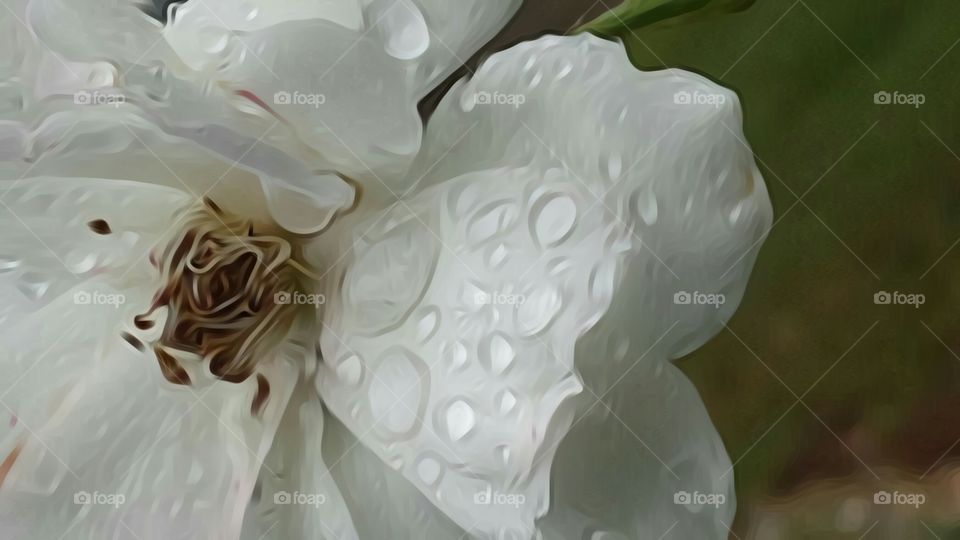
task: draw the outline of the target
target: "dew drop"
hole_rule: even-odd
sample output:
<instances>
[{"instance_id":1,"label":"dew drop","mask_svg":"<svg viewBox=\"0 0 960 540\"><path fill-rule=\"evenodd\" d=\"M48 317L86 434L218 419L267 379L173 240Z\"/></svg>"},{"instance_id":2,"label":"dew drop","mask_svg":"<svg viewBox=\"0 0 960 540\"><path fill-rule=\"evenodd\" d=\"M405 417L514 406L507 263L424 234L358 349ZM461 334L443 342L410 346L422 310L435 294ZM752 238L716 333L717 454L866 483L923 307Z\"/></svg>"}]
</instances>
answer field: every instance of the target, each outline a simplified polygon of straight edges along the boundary
<instances>
[{"instance_id":1,"label":"dew drop","mask_svg":"<svg viewBox=\"0 0 960 540\"><path fill-rule=\"evenodd\" d=\"M615 181L619 179L622 173L622 157L619 152L614 151L607 157L606 164L606 169L607 175L610 180Z\"/></svg>"},{"instance_id":2,"label":"dew drop","mask_svg":"<svg viewBox=\"0 0 960 540\"><path fill-rule=\"evenodd\" d=\"M446 414L447 427L450 438L454 441L458 441L468 434L474 428L476 420L474 410L469 404L462 400L456 400L448 408Z\"/></svg>"},{"instance_id":3,"label":"dew drop","mask_svg":"<svg viewBox=\"0 0 960 540\"><path fill-rule=\"evenodd\" d=\"M29 272L22 275L16 287L29 299L33 301L39 301L50 287L51 283L38 273Z\"/></svg>"},{"instance_id":4,"label":"dew drop","mask_svg":"<svg viewBox=\"0 0 960 540\"><path fill-rule=\"evenodd\" d=\"M573 200L565 195L558 195L551 198L545 202L538 203L539 208L534 211L534 235L540 244L550 246L559 243L568 235L575 225L577 217L577 207Z\"/></svg>"},{"instance_id":5,"label":"dew drop","mask_svg":"<svg viewBox=\"0 0 960 540\"><path fill-rule=\"evenodd\" d=\"M444 347L443 358L445 359L452 370L458 370L465 366L467 359L467 350L463 343L458 341L448 343Z\"/></svg>"},{"instance_id":6,"label":"dew drop","mask_svg":"<svg viewBox=\"0 0 960 540\"><path fill-rule=\"evenodd\" d=\"M439 328L439 322L440 318L439 311L435 308L428 308L421 316L417 324L417 329L416 333L418 343L424 343L433 337Z\"/></svg>"},{"instance_id":7,"label":"dew drop","mask_svg":"<svg viewBox=\"0 0 960 540\"><path fill-rule=\"evenodd\" d=\"M419 57L429 48L430 40L429 31L422 15L416 7L404 1L395 1L383 16L380 25L387 34L385 48L387 53L396 58L403 60L409 60Z\"/></svg>"},{"instance_id":8,"label":"dew drop","mask_svg":"<svg viewBox=\"0 0 960 540\"><path fill-rule=\"evenodd\" d=\"M503 244L499 244L498 246L490 251L486 260L489 267L496 268L500 266L508 256L508 251Z\"/></svg>"},{"instance_id":9,"label":"dew drop","mask_svg":"<svg viewBox=\"0 0 960 540\"><path fill-rule=\"evenodd\" d=\"M65 262L70 271L75 274L81 274L90 271L96 266L97 260L96 254L89 252L74 252L67 255Z\"/></svg>"},{"instance_id":10,"label":"dew drop","mask_svg":"<svg viewBox=\"0 0 960 540\"><path fill-rule=\"evenodd\" d=\"M488 365L491 371L495 374L501 374L511 365L515 357L515 352L512 346L506 338L500 334L494 334L489 340L486 345L484 353Z\"/></svg>"},{"instance_id":11,"label":"dew drop","mask_svg":"<svg viewBox=\"0 0 960 540\"><path fill-rule=\"evenodd\" d=\"M497 456L500 462L504 466L509 465L511 454L509 446L505 445L499 445L496 450Z\"/></svg>"},{"instance_id":12,"label":"dew drop","mask_svg":"<svg viewBox=\"0 0 960 540\"><path fill-rule=\"evenodd\" d=\"M553 285L544 285L537 288L519 304L516 316L519 331L525 336L534 335L549 327L559 313L562 301L559 291Z\"/></svg>"},{"instance_id":13,"label":"dew drop","mask_svg":"<svg viewBox=\"0 0 960 540\"><path fill-rule=\"evenodd\" d=\"M208 53L215 54L219 53L225 50L229 42L229 34L222 28L214 26L210 26L201 30L199 34L199 41L201 49Z\"/></svg>"},{"instance_id":14,"label":"dew drop","mask_svg":"<svg viewBox=\"0 0 960 540\"><path fill-rule=\"evenodd\" d=\"M429 457L425 457L418 462L416 468L417 475L424 484L431 485L435 484L440 477L442 470L441 464L436 459Z\"/></svg>"},{"instance_id":15,"label":"dew drop","mask_svg":"<svg viewBox=\"0 0 960 540\"><path fill-rule=\"evenodd\" d=\"M0 273L9 272L19 267L22 261L11 257L4 256L0 256Z\"/></svg>"},{"instance_id":16,"label":"dew drop","mask_svg":"<svg viewBox=\"0 0 960 540\"><path fill-rule=\"evenodd\" d=\"M736 225L739 220L742 213L743 207L743 202L741 201L732 209L729 215L729 222L731 226Z\"/></svg>"},{"instance_id":17,"label":"dew drop","mask_svg":"<svg viewBox=\"0 0 960 540\"><path fill-rule=\"evenodd\" d=\"M508 415L513 411L517 404L516 396L510 390L504 390L498 395L497 402L497 409L501 415Z\"/></svg>"},{"instance_id":18,"label":"dew drop","mask_svg":"<svg viewBox=\"0 0 960 540\"><path fill-rule=\"evenodd\" d=\"M657 222L658 214L658 203L655 195L648 189L641 193L639 196L637 209L643 222L647 225L652 225Z\"/></svg>"},{"instance_id":19,"label":"dew drop","mask_svg":"<svg viewBox=\"0 0 960 540\"><path fill-rule=\"evenodd\" d=\"M339 379L352 386L359 384L363 373L363 367L359 357L355 355L351 355L340 362L336 368L336 373Z\"/></svg>"}]
</instances>

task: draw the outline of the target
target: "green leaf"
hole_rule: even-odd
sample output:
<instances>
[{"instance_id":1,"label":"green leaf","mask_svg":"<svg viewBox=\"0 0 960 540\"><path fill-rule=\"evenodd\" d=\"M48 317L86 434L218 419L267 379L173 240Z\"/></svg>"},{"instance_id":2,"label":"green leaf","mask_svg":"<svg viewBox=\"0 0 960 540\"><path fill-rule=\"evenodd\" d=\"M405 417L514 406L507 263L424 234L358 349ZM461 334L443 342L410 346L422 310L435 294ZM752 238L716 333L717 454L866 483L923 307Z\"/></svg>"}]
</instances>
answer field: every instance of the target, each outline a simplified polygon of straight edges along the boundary
<instances>
[{"instance_id":1,"label":"green leaf","mask_svg":"<svg viewBox=\"0 0 960 540\"><path fill-rule=\"evenodd\" d=\"M588 31L600 35L614 37L656 24L678 24L717 13L738 11L748 8L756 0L625 0L622 4L577 29L577 31Z\"/></svg>"}]
</instances>

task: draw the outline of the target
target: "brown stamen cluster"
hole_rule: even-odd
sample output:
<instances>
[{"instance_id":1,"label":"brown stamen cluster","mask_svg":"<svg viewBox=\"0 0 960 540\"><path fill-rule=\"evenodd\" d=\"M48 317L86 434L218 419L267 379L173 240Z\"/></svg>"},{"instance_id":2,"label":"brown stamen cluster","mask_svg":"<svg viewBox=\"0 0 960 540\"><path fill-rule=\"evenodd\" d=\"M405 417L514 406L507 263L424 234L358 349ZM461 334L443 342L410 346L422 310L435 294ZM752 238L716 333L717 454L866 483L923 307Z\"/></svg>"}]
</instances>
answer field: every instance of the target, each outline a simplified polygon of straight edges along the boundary
<instances>
[{"instance_id":1,"label":"brown stamen cluster","mask_svg":"<svg viewBox=\"0 0 960 540\"><path fill-rule=\"evenodd\" d=\"M292 247L285 239L256 228L253 222L227 214L211 201L205 200L205 205L192 211L174 238L160 251L153 254L151 259L161 272L163 286L155 296L150 310L135 320L141 330L152 326L149 316L162 306L168 309L165 325L154 349L164 377L175 384L190 384L189 375L176 358L186 353L201 357L215 376L229 382L242 382L254 374L258 360L287 333L295 317L294 306L284 301L297 286L298 266L292 257ZM266 381L258 379L258 386L262 387Z\"/></svg>"}]
</instances>

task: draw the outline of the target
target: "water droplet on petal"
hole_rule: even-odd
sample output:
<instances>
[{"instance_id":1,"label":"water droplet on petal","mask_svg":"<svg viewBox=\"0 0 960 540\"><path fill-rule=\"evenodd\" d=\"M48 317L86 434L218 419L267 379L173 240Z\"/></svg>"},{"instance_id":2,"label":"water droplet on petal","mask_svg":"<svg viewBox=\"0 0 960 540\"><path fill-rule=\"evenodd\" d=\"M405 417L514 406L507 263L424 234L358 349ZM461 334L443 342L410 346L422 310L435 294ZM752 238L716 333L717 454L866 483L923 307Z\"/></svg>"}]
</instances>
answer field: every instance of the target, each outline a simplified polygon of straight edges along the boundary
<instances>
[{"instance_id":1,"label":"water droplet on petal","mask_svg":"<svg viewBox=\"0 0 960 540\"><path fill-rule=\"evenodd\" d=\"M424 457L416 464L416 471L418 476L423 483L427 485L434 485L440 477L442 470L442 466L437 460L431 457Z\"/></svg>"},{"instance_id":2,"label":"water droplet on petal","mask_svg":"<svg viewBox=\"0 0 960 540\"><path fill-rule=\"evenodd\" d=\"M215 54L219 53L225 50L229 42L230 36L226 30L220 27L212 26L200 30L199 41L201 49L208 53Z\"/></svg>"},{"instance_id":3,"label":"water droplet on petal","mask_svg":"<svg viewBox=\"0 0 960 540\"><path fill-rule=\"evenodd\" d=\"M516 205L511 202L497 202L479 210L468 223L466 232L468 242L472 246L504 233L511 228L516 221L519 213Z\"/></svg>"},{"instance_id":4,"label":"water droplet on petal","mask_svg":"<svg viewBox=\"0 0 960 540\"><path fill-rule=\"evenodd\" d=\"M446 361L452 370L459 370L467 363L467 350L463 343L458 341L448 343L444 346L443 357Z\"/></svg>"},{"instance_id":5,"label":"water droplet on petal","mask_svg":"<svg viewBox=\"0 0 960 540\"><path fill-rule=\"evenodd\" d=\"M40 300L52 284L41 275L33 272L29 272L22 275L18 281L17 288L29 299L33 301Z\"/></svg>"},{"instance_id":6,"label":"water droplet on petal","mask_svg":"<svg viewBox=\"0 0 960 540\"><path fill-rule=\"evenodd\" d=\"M652 225L657 222L658 214L658 203L656 197L651 190L647 189L640 193L638 198L637 209L641 218L646 225Z\"/></svg>"},{"instance_id":7,"label":"water droplet on petal","mask_svg":"<svg viewBox=\"0 0 960 540\"><path fill-rule=\"evenodd\" d=\"M499 460L503 466L507 466L509 464L511 453L509 446L505 445L499 445L496 450Z\"/></svg>"},{"instance_id":8,"label":"water droplet on petal","mask_svg":"<svg viewBox=\"0 0 960 540\"><path fill-rule=\"evenodd\" d=\"M615 181L619 179L622 173L622 157L619 152L614 151L607 157L606 168L607 176L610 180Z\"/></svg>"},{"instance_id":9,"label":"water droplet on petal","mask_svg":"<svg viewBox=\"0 0 960 540\"><path fill-rule=\"evenodd\" d=\"M4 256L0 256L0 273L8 272L13 270L20 266L21 262L20 260L10 257Z\"/></svg>"},{"instance_id":10,"label":"water droplet on petal","mask_svg":"<svg viewBox=\"0 0 960 540\"><path fill-rule=\"evenodd\" d=\"M190 485L196 485L201 479L203 475L203 468L201 464L197 461L192 461L190 468L187 478L187 483Z\"/></svg>"},{"instance_id":11,"label":"water droplet on petal","mask_svg":"<svg viewBox=\"0 0 960 540\"><path fill-rule=\"evenodd\" d=\"M439 310L435 308L428 308L423 311L417 324L417 329L416 333L418 343L424 343L434 336L439 327L440 317Z\"/></svg>"},{"instance_id":12,"label":"water droplet on petal","mask_svg":"<svg viewBox=\"0 0 960 540\"><path fill-rule=\"evenodd\" d=\"M504 390L498 395L497 402L497 409L501 415L508 415L515 407L517 403L516 396L509 390Z\"/></svg>"},{"instance_id":13,"label":"water droplet on petal","mask_svg":"<svg viewBox=\"0 0 960 540\"><path fill-rule=\"evenodd\" d=\"M480 357L484 358L489 369L495 374L501 374L511 365L515 357L515 352L513 347L504 335L500 334L495 334L487 340Z\"/></svg>"},{"instance_id":14,"label":"water droplet on petal","mask_svg":"<svg viewBox=\"0 0 960 540\"><path fill-rule=\"evenodd\" d=\"M731 211L729 217L729 222L732 227L738 222L742 212L743 208L743 203L741 200Z\"/></svg>"},{"instance_id":15,"label":"water droplet on petal","mask_svg":"<svg viewBox=\"0 0 960 540\"><path fill-rule=\"evenodd\" d=\"M545 285L538 287L519 304L516 316L518 328L522 335L529 336L541 332L551 324L560 311L562 300L559 292L554 286Z\"/></svg>"},{"instance_id":16,"label":"water droplet on petal","mask_svg":"<svg viewBox=\"0 0 960 540\"><path fill-rule=\"evenodd\" d=\"M446 414L447 427L450 438L454 441L458 441L468 434L474 428L476 420L474 409L463 400L456 400L448 408Z\"/></svg>"},{"instance_id":17,"label":"water droplet on petal","mask_svg":"<svg viewBox=\"0 0 960 540\"><path fill-rule=\"evenodd\" d=\"M339 379L348 384L354 386L360 383L363 372L363 368L361 360L355 355L351 355L340 362L336 368L336 373Z\"/></svg>"},{"instance_id":18,"label":"water droplet on petal","mask_svg":"<svg viewBox=\"0 0 960 540\"><path fill-rule=\"evenodd\" d=\"M89 271L95 267L97 262L97 255L91 252L88 251L84 252L72 252L67 255L65 261L66 265L72 273L81 274Z\"/></svg>"},{"instance_id":19,"label":"water droplet on petal","mask_svg":"<svg viewBox=\"0 0 960 540\"><path fill-rule=\"evenodd\" d=\"M498 268L508 256L508 251L503 244L499 244L496 248L490 250L486 261L489 267L494 268Z\"/></svg>"},{"instance_id":20,"label":"water droplet on petal","mask_svg":"<svg viewBox=\"0 0 960 540\"><path fill-rule=\"evenodd\" d=\"M388 54L398 59L407 60L419 57L429 48L430 40L429 31L422 15L417 7L404 0L394 2L379 22L386 34L386 41L385 48Z\"/></svg>"},{"instance_id":21,"label":"water droplet on petal","mask_svg":"<svg viewBox=\"0 0 960 540\"><path fill-rule=\"evenodd\" d=\"M549 246L557 244L567 237L573 228L577 218L577 206L571 198L565 195L559 195L537 203L533 218L534 222L534 236L541 244Z\"/></svg>"}]
</instances>

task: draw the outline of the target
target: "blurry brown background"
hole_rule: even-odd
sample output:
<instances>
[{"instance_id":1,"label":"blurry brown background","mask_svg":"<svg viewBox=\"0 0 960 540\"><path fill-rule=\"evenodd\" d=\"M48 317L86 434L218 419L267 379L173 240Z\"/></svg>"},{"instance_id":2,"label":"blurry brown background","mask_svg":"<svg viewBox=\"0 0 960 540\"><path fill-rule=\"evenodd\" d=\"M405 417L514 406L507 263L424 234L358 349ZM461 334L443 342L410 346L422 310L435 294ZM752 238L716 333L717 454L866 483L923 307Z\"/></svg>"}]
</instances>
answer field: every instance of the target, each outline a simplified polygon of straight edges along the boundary
<instances>
[{"instance_id":1,"label":"blurry brown background","mask_svg":"<svg viewBox=\"0 0 960 540\"><path fill-rule=\"evenodd\" d=\"M691 68L737 91L744 105L746 133L768 182L777 221L759 257L746 297L729 329L680 364L698 387L735 465L739 510L730 538L960 538L960 310L960 123L960 23L960 2L945 0L911 2L888 0L757 0L749 9L736 13L712 15L688 22L618 30L636 65L650 70L665 66ZM545 32L563 33L595 18L615 4L588 0L527 0L516 18L470 65L491 52ZM877 491L923 494L926 502L918 507L874 504ZM874 304L879 291L925 295L922 306ZM923 94L924 105L876 104L875 93ZM439 92L424 101L421 108L428 115Z\"/></svg>"}]
</instances>

